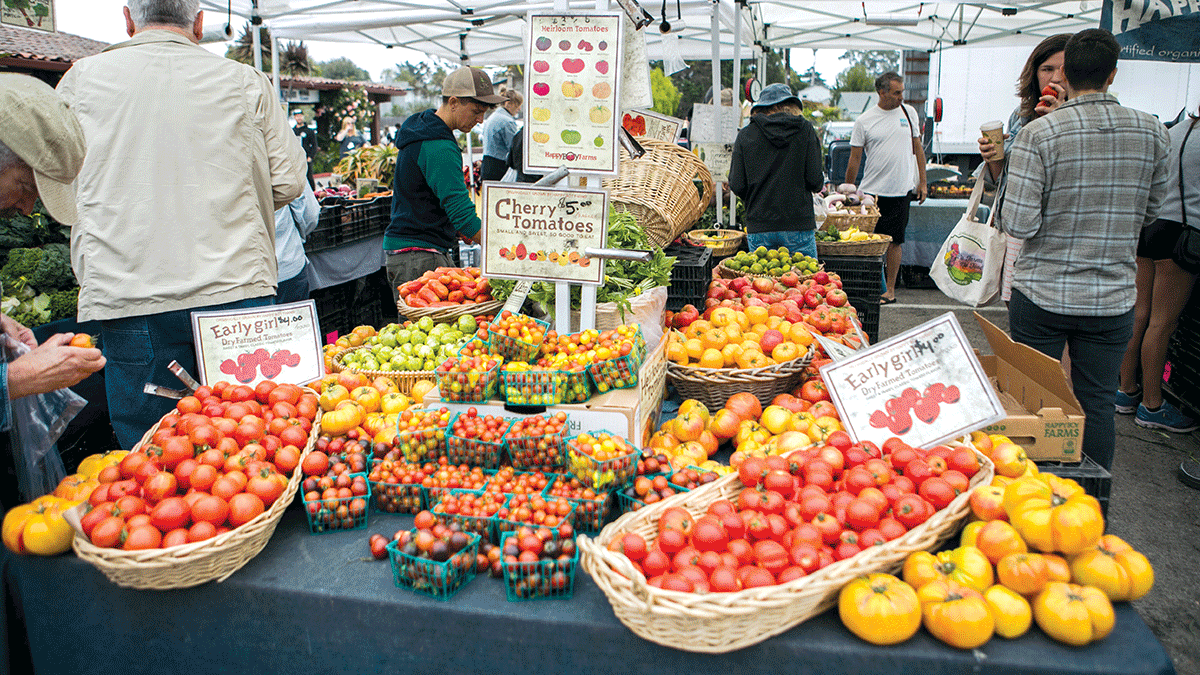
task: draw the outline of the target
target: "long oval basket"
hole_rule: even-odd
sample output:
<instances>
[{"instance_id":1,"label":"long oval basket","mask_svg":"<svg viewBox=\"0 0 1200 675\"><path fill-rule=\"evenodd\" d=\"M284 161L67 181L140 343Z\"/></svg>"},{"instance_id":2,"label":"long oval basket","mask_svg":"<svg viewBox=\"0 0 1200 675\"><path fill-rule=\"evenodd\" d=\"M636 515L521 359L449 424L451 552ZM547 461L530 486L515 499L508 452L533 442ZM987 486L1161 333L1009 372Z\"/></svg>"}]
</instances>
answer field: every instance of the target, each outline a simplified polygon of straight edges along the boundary
<instances>
[{"instance_id":1,"label":"long oval basket","mask_svg":"<svg viewBox=\"0 0 1200 675\"><path fill-rule=\"evenodd\" d=\"M748 589L731 593L694 594L660 589L648 585L644 576L632 569L627 558L606 548L611 541L628 533L640 534L648 543L657 537L658 518L666 508L681 506L698 518L712 502L722 499L736 500L743 487L735 472L694 491L683 493L627 514L605 527L593 541L581 535L582 566L606 595L618 619L641 638L672 648L702 653L725 653L756 644L783 632L835 605L841 587L862 574L897 571L910 552L933 549L953 536L969 512L970 489L954 499L951 504L899 538L830 565L810 575L779 585ZM982 467L970 483L972 487L992 481L993 463L977 452Z\"/></svg>"},{"instance_id":2,"label":"long oval basket","mask_svg":"<svg viewBox=\"0 0 1200 675\"><path fill-rule=\"evenodd\" d=\"M632 159L624 148L620 149L619 175L615 178L603 180L602 187L610 192L612 204L618 211L629 211L646 231L652 243L660 247L666 246L699 219L714 195L713 180L710 171L695 155L673 143L640 136L638 141L646 152L639 159ZM694 181L701 183L699 192Z\"/></svg>"},{"instance_id":3,"label":"long oval basket","mask_svg":"<svg viewBox=\"0 0 1200 675\"><path fill-rule=\"evenodd\" d=\"M712 249L712 257L727 257L736 253L745 237L745 233L739 230L719 229L709 229L705 230L695 230L684 233L685 239L694 244L707 247ZM704 237L698 235L708 235Z\"/></svg>"},{"instance_id":4,"label":"long oval basket","mask_svg":"<svg viewBox=\"0 0 1200 675\"><path fill-rule=\"evenodd\" d=\"M804 371L813 359L811 349L804 357L760 368L748 369L714 369L685 366L669 361L667 365L667 376L683 399L698 399L713 411L723 407L730 396L740 392L749 392L755 395L765 408L777 394L789 392L803 380Z\"/></svg>"},{"instance_id":5,"label":"long oval basket","mask_svg":"<svg viewBox=\"0 0 1200 675\"><path fill-rule=\"evenodd\" d=\"M402 394L409 395L414 384L420 380L438 381L435 371L386 371L364 370L348 367L343 363L342 358L352 351L367 348L362 346L347 349L338 352L331 358L332 372L337 373L347 370L364 375L370 380L382 376L393 380Z\"/></svg>"},{"instance_id":6,"label":"long oval basket","mask_svg":"<svg viewBox=\"0 0 1200 675\"><path fill-rule=\"evenodd\" d=\"M879 235L880 238L871 240L828 242L816 241L818 256L855 256L878 257L886 251L892 240L889 235Z\"/></svg>"},{"instance_id":7,"label":"long oval basket","mask_svg":"<svg viewBox=\"0 0 1200 675\"><path fill-rule=\"evenodd\" d=\"M721 279L734 279L741 276L752 277L760 277L772 279L778 278L765 274L756 274L743 271L733 270L725 265L726 260L722 260L719 264L714 267L714 277ZM802 280L813 276L816 272L800 271L793 266L792 271L796 271ZM819 263L817 272L824 270L824 263Z\"/></svg>"},{"instance_id":8,"label":"long oval basket","mask_svg":"<svg viewBox=\"0 0 1200 675\"><path fill-rule=\"evenodd\" d=\"M862 231L869 233L873 233L881 212L874 206L868 206L866 214L860 213L832 212L826 214L823 227L833 224L839 230L845 230L855 227Z\"/></svg>"},{"instance_id":9,"label":"long oval basket","mask_svg":"<svg viewBox=\"0 0 1200 675\"><path fill-rule=\"evenodd\" d=\"M223 581L243 566L265 547L288 506L292 501L301 483L303 459L310 453L320 433L320 420L319 416L311 429L305 448L284 492L269 508L249 522L207 540L158 549L131 551L93 546L80 532L76 532L71 545L78 556L101 571L108 579L119 586L145 590L166 590L192 587L214 580ZM156 424L134 448L139 448L149 442L158 425Z\"/></svg>"},{"instance_id":10,"label":"long oval basket","mask_svg":"<svg viewBox=\"0 0 1200 675\"><path fill-rule=\"evenodd\" d=\"M487 301L480 303L441 307L413 308L401 300L397 302L398 315L415 320L427 316L438 322L455 320L462 316L479 316L499 313L505 302L497 300Z\"/></svg>"}]
</instances>

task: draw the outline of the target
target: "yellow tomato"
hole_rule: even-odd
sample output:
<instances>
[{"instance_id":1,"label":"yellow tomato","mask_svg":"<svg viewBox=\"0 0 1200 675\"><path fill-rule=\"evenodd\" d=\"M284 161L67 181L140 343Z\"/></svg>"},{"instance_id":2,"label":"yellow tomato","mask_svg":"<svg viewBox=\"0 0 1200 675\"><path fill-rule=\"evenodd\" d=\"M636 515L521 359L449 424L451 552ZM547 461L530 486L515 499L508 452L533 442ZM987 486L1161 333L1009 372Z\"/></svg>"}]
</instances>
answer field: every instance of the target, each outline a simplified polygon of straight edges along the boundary
<instances>
[{"instance_id":1,"label":"yellow tomato","mask_svg":"<svg viewBox=\"0 0 1200 675\"><path fill-rule=\"evenodd\" d=\"M839 616L846 627L861 639L876 645L887 645L900 643L912 637L921 625L921 610L917 595L913 588L892 575L877 573L859 577L844 586L840 591L838 605Z\"/></svg>"},{"instance_id":2,"label":"yellow tomato","mask_svg":"<svg viewBox=\"0 0 1200 675\"><path fill-rule=\"evenodd\" d=\"M996 565L996 573L1000 583L1022 595L1027 596L1033 595L1041 591L1049 581L1050 569L1044 557L1036 553L1012 553L1001 558Z\"/></svg>"},{"instance_id":3,"label":"yellow tomato","mask_svg":"<svg viewBox=\"0 0 1200 675\"><path fill-rule=\"evenodd\" d=\"M403 394L398 392L390 392L383 395L380 404L380 410L386 414L396 414L405 410L412 405L413 401Z\"/></svg>"},{"instance_id":4,"label":"yellow tomato","mask_svg":"<svg viewBox=\"0 0 1200 675\"><path fill-rule=\"evenodd\" d=\"M1081 552L1095 545L1103 534L1104 524L1098 501L1086 493L1075 481L1050 474L1039 474L1020 478L1005 488L1004 504L1011 523L1030 546L1044 552L1060 552L1070 555Z\"/></svg>"},{"instance_id":5,"label":"yellow tomato","mask_svg":"<svg viewBox=\"0 0 1200 675\"><path fill-rule=\"evenodd\" d=\"M1049 583L1032 603L1033 616L1039 627L1052 638L1074 646L1082 646L1105 637L1112 631L1115 624L1114 611L1111 602L1104 592L1094 587L1058 582Z\"/></svg>"},{"instance_id":6,"label":"yellow tomato","mask_svg":"<svg viewBox=\"0 0 1200 675\"><path fill-rule=\"evenodd\" d=\"M985 521L972 521L965 526L960 536L960 546L975 546L979 532L987 522Z\"/></svg>"},{"instance_id":7,"label":"yellow tomato","mask_svg":"<svg viewBox=\"0 0 1200 675\"><path fill-rule=\"evenodd\" d=\"M370 413L379 412L381 403L381 394L374 386L364 385L356 388L350 392L350 398L363 408L365 412Z\"/></svg>"},{"instance_id":8,"label":"yellow tomato","mask_svg":"<svg viewBox=\"0 0 1200 675\"><path fill-rule=\"evenodd\" d=\"M101 471L108 466L117 465L129 452L121 449L117 451L112 451L102 454L94 454L85 458L80 463L77 472L89 478L96 478Z\"/></svg>"},{"instance_id":9,"label":"yellow tomato","mask_svg":"<svg viewBox=\"0 0 1200 675\"><path fill-rule=\"evenodd\" d=\"M968 546L941 552L935 555L925 551L918 551L909 555L904 564L902 572L903 580L915 588L920 589L933 581L948 580L980 592L992 585L993 577L992 566L986 557L976 548Z\"/></svg>"},{"instance_id":10,"label":"yellow tomato","mask_svg":"<svg viewBox=\"0 0 1200 675\"><path fill-rule=\"evenodd\" d=\"M930 582L916 592L922 608L923 622L927 630L937 638L949 645L962 649L973 649L986 643L993 635L995 624L988 603L977 590L945 579Z\"/></svg>"},{"instance_id":11,"label":"yellow tomato","mask_svg":"<svg viewBox=\"0 0 1200 675\"><path fill-rule=\"evenodd\" d=\"M78 503L88 498L93 489L100 484L95 477L88 477L81 473L66 476L55 489L52 494L57 497Z\"/></svg>"},{"instance_id":12,"label":"yellow tomato","mask_svg":"<svg viewBox=\"0 0 1200 675\"><path fill-rule=\"evenodd\" d=\"M27 553L47 556L60 554L70 549L74 531L63 517L63 512L77 504L51 495L39 498L28 504L21 505L10 510L5 516L1 527L4 544L14 552L22 554Z\"/></svg>"},{"instance_id":13,"label":"yellow tomato","mask_svg":"<svg viewBox=\"0 0 1200 675\"><path fill-rule=\"evenodd\" d=\"M1027 600L1015 591L1004 586L994 585L986 590L983 595L991 611L995 626L995 632L1003 638L1012 639L1020 636L1027 632L1032 623L1032 610Z\"/></svg>"},{"instance_id":14,"label":"yellow tomato","mask_svg":"<svg viewBox=\"0 0 1200 675\"><path fill-rule=\"evenodd\" d=\"M1103 536L1096 546L1073 557L1069 564L1073 580L1081 584L1097 587L1113 601L1130 601L1139 599L1148 593L1154 583L1154 571L1147 558L1115 535L1109 534Z\"/></svg>"},{"instance_id":15,"label":"yellow tomato","mask_svg":"<svg viewBox=\"0 0 1200 675\"><path fill-rule=\"evenodd\" d=\"M339 403L350 399L350 392L343 386L339 384L332 384L324 387L319 398L319 404L322 410L328 412L334 410Z\"/></svg>"},{"instance_id":16,"label":"yellow tomato","mask_svg":"<svg viewBox=\"0 0 1200 675\"><path fill-rule=\"evenodd\" d=\"M345 405L339 405L336 409L325 412L321 418L321 432L334 436L342 435L356 427L363 421L364 413L361 407L351 401L344 401Z\"/></svg>"}]
</instances>

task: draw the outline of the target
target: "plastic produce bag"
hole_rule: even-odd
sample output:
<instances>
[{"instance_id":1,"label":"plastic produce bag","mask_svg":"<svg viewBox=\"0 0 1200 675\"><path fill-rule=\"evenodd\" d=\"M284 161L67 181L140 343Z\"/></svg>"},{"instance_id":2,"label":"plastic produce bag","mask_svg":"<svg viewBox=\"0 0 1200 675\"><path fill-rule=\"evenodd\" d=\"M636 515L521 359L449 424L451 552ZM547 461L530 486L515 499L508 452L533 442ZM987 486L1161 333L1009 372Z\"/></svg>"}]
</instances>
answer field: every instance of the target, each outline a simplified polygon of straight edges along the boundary
<instances>
[{"instance_id":1,"label":"plastic produce bag","mask_svg":"<svg viewBox=\"0 0 1200 675\"><path fill-rule=\"evenodd\" d=\"M69 389L64 388L52 392L22 397L11 401L12 416L11 441L19 490L26 502L53 491L66 474L64 465L55 444L70 422L86 405L87 401ZM27 345L17 342L7 335L1 335L5 362L11 362L31 349Z\"/></svg>"}]
</instances>

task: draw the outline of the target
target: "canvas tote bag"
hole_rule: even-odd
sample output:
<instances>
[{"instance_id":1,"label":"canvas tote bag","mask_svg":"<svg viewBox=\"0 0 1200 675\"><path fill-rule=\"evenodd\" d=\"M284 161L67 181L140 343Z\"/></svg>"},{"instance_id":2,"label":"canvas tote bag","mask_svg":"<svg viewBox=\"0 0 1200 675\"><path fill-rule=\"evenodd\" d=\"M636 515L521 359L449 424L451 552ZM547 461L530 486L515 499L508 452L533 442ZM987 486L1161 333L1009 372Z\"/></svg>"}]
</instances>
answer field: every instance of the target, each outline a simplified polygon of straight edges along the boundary
<instances>
[{"instance_id":1,"label":"canvas tote bag","mask_svg":"<svg viewBox=\"0 0 1200 675\"><path fill-rule=\"evenodd\" d=\"M966 211L942 245L929 271L930 276L942 292L951 299L972 307L978 307L988 304L996 298L1000 289L1002 267L1006 251L1006 236L991 225L997 208L990 209L987 221L982 223L975 218L983 192L983 182L981 178L976 180Z\"/></svg>"}]
</instances>

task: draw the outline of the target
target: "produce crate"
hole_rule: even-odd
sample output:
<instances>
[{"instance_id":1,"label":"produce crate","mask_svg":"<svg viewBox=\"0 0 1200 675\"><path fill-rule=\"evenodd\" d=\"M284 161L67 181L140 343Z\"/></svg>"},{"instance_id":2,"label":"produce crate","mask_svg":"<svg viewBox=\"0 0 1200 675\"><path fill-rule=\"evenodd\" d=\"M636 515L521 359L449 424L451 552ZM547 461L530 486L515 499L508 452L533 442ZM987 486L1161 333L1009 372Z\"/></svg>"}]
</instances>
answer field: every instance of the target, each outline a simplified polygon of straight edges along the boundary
<instances>
[{"instance_id":1,"label":"produce crate","mask_svg":"<svg viewBox=\"0 0 1200 675\"><path fill-rule=\"evenodd\" d=\"M560 389L560 403L585 403L592 397L593 391L587 369L576 371L557 371L562 378Z\"/></svg>"},{"instance_id":2,"label":"produce crate","mask_svg":"<svg viewBox=\"0 0 1200 675\"><path fill-rule=\"evenodd\" d=\"M441 600L448 600L463 586L476 576L476 560L480 539L477 534L467 533L470 540L467 546L442 563L402 553L395 538L387 546L393 574L393 580L396 587L411 590Z\"/></svg>"},{"instance_id":3,"label":"produce crate","mask_svg":"<svg viewBox=\"0 0 1200 675\"><path fill-rule=\"evenodd\" d=\"M495 395L499 381L499 364L485 372L478 372L460 373L441 370L445 366L444 362L436 371L438 387L443 402L475 402L480 403L488 401ZM460 375L466 375L465 390L456 392L453 388ZM466 389L473 389L478 383L482 383L482 387L479 392L473 392Z\"/></svg>"},{"instance_id":4,"label":"produce crate","mask_svg":"<svg viewBox=\"0 0 1200 675\"><path fill-rule=\"evenodd\" d=\"M370 503L372 511L378 513L397 513L416 514L424 508L424 490L420 484L402 483L391 483L383 481L369 481L371 497Z\"/></svg>"},{"instance_id":5,"label":"produce crate","mask_svg":"<svg viewBox=\"0 0 1200 675\"><path fill-rule=\"evenodd\" d=\"M467 464L493 470L499 467L501 458L505 449L505 441L488 442L477 439L469 439L456 436L452 431L458 418L466 413L459 412L452 418L446 432L446 454L450 463L456 465ZM512 422L505 422L505 433Z\"/></svg>"},{"instance_id":6,"label":"produce crate","mask_svg":"<svg viewBox=\"0 0 1200 675\"><path fill-rule=\"evenodd\" d=\"M536 524L518 521L497 517L495 520L496 533L498 537L502 538L522 527L530 527L534 528L543 526ZM559 523L565 522L571 523L574 528L574 514L576 507L572 500L562 498L572 504L570 512L559 520ZM548 499L558 500L558 497L552 497Z\"/></svg>"},{"instance_id":7,"label":"produce crate","mask_svg":"<svg viewBox=\"0 0 1200 675\"><path fill-rule=\"evenodd\" d=\"M341 284L312 291L309 296L315 303L318 323L322 335L327 335L333 333L344 334L349 332L356 326L353 305L356 289L356 279Z\"/></svg>"},{"instance_id":8,"label":"produce crate","mask_svg":"<svg viewBox=\"0 0 1200 675\"><path fill-rule=\"evenodd\" d=\"M1103 513L1107 518L1107 512L1111 489L1111 473L1085 455L1081 463L1036 462L1039 471L1074 480L1090 495L1096 498L1100 503Z\"/></svg>"},{"instance_id":9,"label":"produce crate","mask_svg":"<svg viewBox=\"0 0 1200 675\"><path fill-rule=\"evenodd\" d=\"M566 373L560 371L539 369L518 371L505 370L503 365L501 371L503 382L501 389L502 396L510 404L526 406L545 406L556 405L561 402L560 388L565 386Z\"/></svg>"},{"instance_id":10,"label":"produce crate","mask_svg":"<svg viewBox=\"0 0 1200 675\"><path fill-rule=\"evenodd\" d=\"M329 205L322 206L318 218L318 225L306 238L304 248L307 253L319 252L345 244L383 234L390 220L391 204L391 196L383 196L368 201L346 200L342 199L335 202L325 201Z\"/></svg>"},{"instance_id":11,"label":"produce crate","mask_svg":"<svg viewBox=\"0 0 1200 675\"><path fill-rule=\"evenodd\" d=\"M820 256L820 262L824 264L824 270L828 273L837 273L841 278L844 290L850 298L867 297L879 297L883 290L884 253L876 257L858 256Z\"/></svg>"},{"instance_id":12,"label":"produce crate","mask_svg":"<svg viewBox=\"0 0 1200 675\"><path fill-rule=\"evenodd\" d=\"M577 547L569 560L547 560L535 562L502 563L508 601L554 599L566 599L573 596L575 573L579 565L579 552ZM515 536L515 532L504 534L506 540Z\"/></svg>"},{"instance_id":13,"label":"produce crate","mask_svg":"<svg viewBox=\"0 0 1200 675\"><path fill-rule=\"evenodd\" d=\"M715 259L711 248L677 244L672 244L664 249L664 254L677 259L671 273L666 309L670 311L679 311L686 303L702 307L712 275Z\"/></svg>"},{"instance_id":14,"label":"produce crate","mask_svg":"<svg viewBox=\"0 0 1200 675\"><path fill-rule=\"evenodd\" d=\"M356 280L356 293L353 303L352 316L355 325L381 326L388 322L384 319L396 318L395 305L385 270L381 269L366 276Z\"/></svg>"},{"instance_id":15,"label":"produce crate","mask_svg":"<svg viewBox=\"0 0 1200 675\"><path fill-rule=\"evenodd\" d=\"M447 447L446 438L448 434L448 427L438 427L431 429L422 429L402 432L397 434L395 444L407 461L416 463L433 462L446 455Z\"/></svg>"},{"instance_id":16,"label":"produce crate","mask_svg":"<svg viewBox=\"0 0 1200 675\"><path fill-rule=\"evenodd\" d=\"M367 528L371 499L371 483L367 481L367 495L348 497L334 500L326 499L309 500L306 494L302 495L303 503L311 534L320 534L335 531L357 530ZM351 474L352 478L360 476L365 480L368 475L364 473ZM338 515L344 506L346 514ZM361 502L361 506L356 502Z\"/></svg>"},{"instance_id":17,"label":"produce crate","mask_svg":"<svg viewBox=\"0 0 1200 675\"><path fill-rule=\"evenodd\" d=\"M644 350L635 350L626 355L593 363L586 368L595 389L601 393L605 393L611 389L633 388L637 386L642 360L639 351L644 355Z\"/></svg>"},{"instance_id":18,"label":"produce crate","mask_svg":"<svg viewBox=\"0 0 1200 675\"><path fill-rule=\"evenodd\" d=\"M873 297L853 297L849 298L849 304L857 310L862 329L872 343L879 342L879 334L881 305L879 303L878 294Z\"/></svg>"},{"instance_id":19,"label":"produce crate","mask_svg":"<svg viewBox=\"0 0 1200 675\"><path fill-rule=\"evenodd\" d=\"M313 253L335 247L338 243L338 232L340 228L343 204L343 200L339 198L326 198L319 211L317 227L310 233L304 242L305 253Z\"/></svg>"},{"instance_id":20,"label":"produce crate","mask_svg":"<svg viewBox=\"0 0 1200 675\"><path fill-rule=\"evenodd\" d=\"M514 361L523 361L528 362L535 360L540 351L541 341L535 344L523 341L498 332L492 329L493 324L489 324L488 341L492 353L500 355L505 362ZM530 317L543 328L543 342L545 332L551 328L549 322Z\"/></svg>"}]
</instances>

